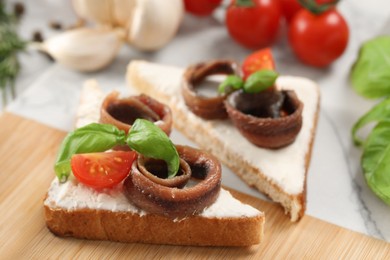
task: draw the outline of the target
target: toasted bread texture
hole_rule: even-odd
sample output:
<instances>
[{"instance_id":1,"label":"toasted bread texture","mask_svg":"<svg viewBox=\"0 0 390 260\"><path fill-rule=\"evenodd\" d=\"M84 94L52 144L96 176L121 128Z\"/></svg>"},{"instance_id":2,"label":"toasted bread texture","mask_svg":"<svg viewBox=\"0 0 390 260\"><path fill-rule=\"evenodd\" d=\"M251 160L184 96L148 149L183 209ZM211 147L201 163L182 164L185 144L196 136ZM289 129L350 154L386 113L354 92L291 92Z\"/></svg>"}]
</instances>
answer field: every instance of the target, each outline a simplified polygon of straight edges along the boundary
<instances>
[{"instance_id":1,"label":"toasted bread texture","mask_svg":"<svg viewBox=\"0 0 390 260\"><path fill-rule=\"evenodd\" d=\"M141 61L133 61L128 65L127 76L127 81L130 88L135 89L169 105L173 112L174 126L191 140L195 142L203 149L207 150L218 158L249 185L268 195L272 200L281 204L292 221L297 221L304 215L306 207L306 179L311 156L319 111L320 97L319 87L312 81L299 77L282 76L277 79L276 87L280 89L294 90L304 105L302 116L303 120L302 128L294 142L289 146L276 150L272 150L256 147L244 138L229 120L205 120L196 116L187 108L181 95L181 86L184 69Z\"/></svg>"},{"instance_id":2,"label":"toasted bread texture","mask_svg":"<svg viewBox=\"0 0 390 260\"><path fill-rule=\"evenodd\" d=\"M260 243L263 236L264 214L256 209L237 200L227 191L222 189L217 201L201 214L181 219L174 219L154 214L150 214L130 204L124 196L119 185L114 191L104 191L98 192L79 183L75 180L69 180L66 184L61 184L54 179L44 202L46 225L55 235L87 239L159 244L205 246L249 246Z\"/></svg>"},{"instance_id":3,"label":"toasted bread texture","mask_svg":"<svg viewBox=\"0 0 390 260\"><path fill-rule=\"evenodd\" d=\"M229 191L222 188L217 200L200 214L182 219L175 219L146 212L131 204L122 192L122 183L111 189L97 191L80 183L72 177L67 182L61 183L55 178L51 184L44 201L44 209L46 224L50 231L56 235L87 239L158 244L204 246L250 246L260 243L263 237L265 217L264 213L248 205L242 203L231 195ZM95 80L88 80L85 84L81 94L81 103L77 115L76 128L97 121L99 117L99 109L104 96Z\"/></svg>"}]
</instances>

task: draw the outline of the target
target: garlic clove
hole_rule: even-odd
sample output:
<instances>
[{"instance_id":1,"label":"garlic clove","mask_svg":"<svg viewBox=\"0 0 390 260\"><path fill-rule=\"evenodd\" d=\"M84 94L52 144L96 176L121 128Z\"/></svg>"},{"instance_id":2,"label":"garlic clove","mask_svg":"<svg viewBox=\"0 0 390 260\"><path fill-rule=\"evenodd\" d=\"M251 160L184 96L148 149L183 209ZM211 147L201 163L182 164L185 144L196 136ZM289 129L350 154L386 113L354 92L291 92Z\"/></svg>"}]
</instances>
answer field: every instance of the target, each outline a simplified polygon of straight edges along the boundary
<instances>
[{"instance_id":1,"label":"garlic clove","mask_svg":"<svg viewBox=\"0 0 390 260\"><path fill-rule=\"evenodd\" d=\"M131 20L132 15L136 5L137 0L111 0L112 2L113 9L114 25L116 26L120 26L123 28L127 28L127 27Z\"/></svg>"},{"instance_id":2,"label":"garlic clove","mask_svg":"<svg viewBox=\"0 0 390 260\"><path fill-rule=\"evenodd\" d=\"M130 24L129 23L128 42L130 43L138 49L150 51L159 49L169 42L174 36L178 29L184 14L183 0L137 0Z\"/></svg>"},{"instance_id":3,"label":"garlic clove","mask_svg":"<svg viewBox=\"0 0 390 260\"><path fill-rule=\"evenodd\" d=\"M72 0L72 4L75 11L78 16L83 19L105 25L114 25L113 8L113 0L98 0L100 1L92 0ZM125 1L127 0L120 0Z\"/></svg>"},{"instance_id":4,"label":"garlic clove","mask_svg":"<svg viewBox=\"0 0 390 260\"><path fill-rule=\"evenodd\" d=\"M116 56L120 49L123 43L123 36L121 31L103 28L80 28L65 32L47 40L41 45L41 49L49 54L58 62L71 69L88 72L99 70L109 65Z\"/></svg>"}]
</instances>

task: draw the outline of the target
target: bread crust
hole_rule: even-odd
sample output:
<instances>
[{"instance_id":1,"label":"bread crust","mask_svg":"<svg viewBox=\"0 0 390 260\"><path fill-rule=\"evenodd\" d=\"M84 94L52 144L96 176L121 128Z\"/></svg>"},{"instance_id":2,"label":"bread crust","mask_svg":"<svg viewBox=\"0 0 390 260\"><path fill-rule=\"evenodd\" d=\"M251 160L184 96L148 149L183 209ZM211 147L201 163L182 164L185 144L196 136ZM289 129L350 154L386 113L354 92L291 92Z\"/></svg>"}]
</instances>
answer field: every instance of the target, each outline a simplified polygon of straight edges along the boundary
<instances>
[{"instance_id":1,"label":"bread crust","mask_svg":"<svg viewBox=\"0 0 390 260\"><path fill-rule=\"evenodd\" d=\"M318 120L320 100L318 100L312 128L308 151L305 156L305 179L302 193L296 194L289 194L284 191L267 177L262 171L248 163L244 158L235 156L234 151L225 148L223 143L219 140L211 138L203 128L196 125L179 109L175 105L170 99L170 96L158 91L147 81L141 77L138 71L137 63L131 62L128 67L127 74L127 81L130 85L143 93L148 94L166 104L170 104L173 113L174 121L174 127L176 128L188 138L196 143L203 149L214 155L249 185L254 187L268 196L274 201L280 203L284 209L285 213L288 214L293 222L297 221L303 217L306 209L307 177L308 168L310 164L313 144Z\"/></svg>"},{"instance_id":2,"label":"bread crust","mask_svg":"<svg viewBox=\"0 0 390 260\"><path fill-rule=\"evenodd\" d=\"M58 236L65 237L69 236L77 238L97 240L106 240L131 243L142 243L176 245L207 246L250 246L261 242L263 235L264 214L259 214L254 217L226 218L209 218L198 216L189 217L179 221L173 220L167 217L153 214L147 214L142 216L138 214L129 212L115 212L106 210L94 209L81 209L69 211L62 208L53 208L44 204L44 209L46 224L50 231Z\"/></svg>"}]
</instances>

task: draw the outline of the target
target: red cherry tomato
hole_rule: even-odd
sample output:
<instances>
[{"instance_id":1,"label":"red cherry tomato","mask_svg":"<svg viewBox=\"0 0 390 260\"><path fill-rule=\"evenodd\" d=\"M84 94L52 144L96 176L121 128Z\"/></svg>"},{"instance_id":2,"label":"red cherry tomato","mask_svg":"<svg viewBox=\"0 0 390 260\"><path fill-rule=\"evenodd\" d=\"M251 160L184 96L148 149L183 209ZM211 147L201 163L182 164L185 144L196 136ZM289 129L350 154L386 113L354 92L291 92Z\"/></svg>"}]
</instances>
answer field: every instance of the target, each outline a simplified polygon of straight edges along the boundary
<instances>
[{"instance_id":1,"label":"red cherry tomato","mask_svg":"<svg viewBox=\"0 0 390 260\"><path fill-rule=\"evenodd\" d=\"M247 56L242 65L242 70L244 75L244 79L245 79L253 73L259 70L265 69L274 70L275 70L275 64L270 47L265 49L262 49L253 53L248 56Z\"/></svg>"},{"instance_id":2,"label":"red cherry tomato","mask_svg":"<svg viewBox=\"0 0 390 260\"><path fill-rule=\"evenodd\" d=\"M253 6L248 7L243 4L248 2L248 0L233 0L229 6L226 13L226 23L228 31L232 38L245 47L252 49L257 49L269 46L275 41L280 26L281 16L282 15L279 0L252 0Z\"/></svg>"},{"instance_id":3,"label":"red cherry tomato","mask_svg":"<svg viewBox=\"0 0 390 260\"><path fill-rule=\"evenodd\" d=\"M185 10L190 13L197 16L207 16L212 14L215 9L219 6L222 0L184 0Z\"/></svg>"},{"instance_id":4,"label":"red cherry tomato","mask_svg":"<svg viewBox=\"0 0 390 260\"><path fill-rule=\"evenodd\" d=\"M330 64L340 56L345 50L347 46L349 37L349 29L347 23L341 15L335 8L332 8L321 14L317 15L310 13L308 10L304 9L300 11L296 14L291 22L288 35L290 44L297 57L305 63L317 67L324 67Z\"/></svg>"},{"instance_id":5,"label":"red cherry tomato","mask_svg":"<svg viewBox=\"0 0 390 260\"><path fill-rule=\"evenodd\" d=\"M282 9L283 15L286 19L288 23L290 23L295 14L299 12L299 11L303 9L303 7L299 2L298 0L280 0ZM331 2L334 0L316 0L315 2L318 4L326 4Z\"/></svg>"},{"instance_id":6,"label":"red cherry tomato","mask_svg":"<svg viewBox=\"0 0 390 260\"><path fill-rule=\"evenodd\" d=\"M112 152L93 153L83 154L76 154L71 157L71 166L73 174L80 182L86 185L97 189L110 188L121 182L130 172L131 166L136 157L136 152L130 151L116 151Z\"/></svg>"},{"instance_id":7,"label":"red cherry tomato","mask_svg":"<svg viewBox=\"0 0 390 260\"><path fill-rule=\"evenodd\" d=\"M285 17L288 23L290 23L290 22L296 13L302 9L304 8L299 4L298 0L280 0L284 17Z\"/></svg>"}]
</instances>

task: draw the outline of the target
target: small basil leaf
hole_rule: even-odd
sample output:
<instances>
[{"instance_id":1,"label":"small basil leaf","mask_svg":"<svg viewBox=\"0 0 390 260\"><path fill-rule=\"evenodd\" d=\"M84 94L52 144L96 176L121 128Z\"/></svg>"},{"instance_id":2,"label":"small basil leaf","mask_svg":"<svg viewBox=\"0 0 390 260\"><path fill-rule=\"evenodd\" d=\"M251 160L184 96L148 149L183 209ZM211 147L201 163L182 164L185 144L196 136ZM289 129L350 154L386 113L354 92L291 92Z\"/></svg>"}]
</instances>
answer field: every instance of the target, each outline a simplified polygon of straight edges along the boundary
<instances>
[{"instance_id":1,"label":"small basil leaf","mask_svg":"<svg viewBox=\"0 0 390 260\"><path fill-rule=\"evenodd\" d=\"M370 98L377 98L390 95L390 36L381 36L366 42L360 49L358 58L351 70L350 78L352 85L356 92L365 97Z\"/></svg>"},{"instance_id":2,"label":"small basil leaf","mask_svg":"<svg viewBox=\"0 0 390 260\"><path fill-rule=\"evenodd\" d=\"M274 85L275 82L278 76L278 75L275 71L271 70L260 70L251 74L247 79L244 84L244 91L248 93L257 93L266 89Z\"/></svg>"},{"instance_id":3,"label":"small basil leaf","mask_svg":"<svg viewBox=\"0 0 390 260\"><path fill-rule=\"evenodd\" d=\"M244 82L242 78L236 75L230 75L225 78L225 80L219 85L218 90L218 92L222 94L224 93L228 93L238 89L242 88L244 84Z\"/></svg>"},{"instance_id":4,"label":"small basil leaf","mask_svg":"<svg viewBox=\"0 0 390 260\"><path fill-rule=\"evenodd\" d=\"M153 123L147 120L143 119L137 119L132 126L126 139L126 143L133 149L139 153L147 157L151 158L164 160L167 164L168 168L168 178L174 177L177 173L179 169L179 156L177 151L174 145L167 135L158 127Z\"/></svg>"},{"instance_id":5,"label":"small basil leaf","mask_svg":"<svg viewBox=\"0 0 390 260\"><path fill-rule=\"evenodd\" d=\"M356 122L352 128L352 135L355 145L361 145L364 141L358 137L357 134L358 130L359 130L363 127L372 122L389 121L390 121L390 98L384 100L375 106L369 111L365 114Z\"/></svg>"},{"instance_id":6,"label":"small basil leaf","mask_svg":"<svg viewBox=\"0 0 390 260\"><path fill-rule=\"evenodd\" d=\"M79 153L102 152L112 148L117 145L124 145L126 133L112 125L93 123L77 129L67 135L61 145L54 168L56 174L60 181L62 182L66 181L71 171L70 162L72 155Z\"/></svg>"},{"instance_id":7,"label":"small basil leaf","mask_svg":"<svg viewBox=\"0 0 390 260\"><path fill-rule=\"evenodd\" d=\"M379 122L370 133L364 146L364 151L362 157L361 163L364 173L365 178L368 185L376 195L380 198L386 203L390 205L390 157L390 122Z\"/></svg>"}]
</instances>

